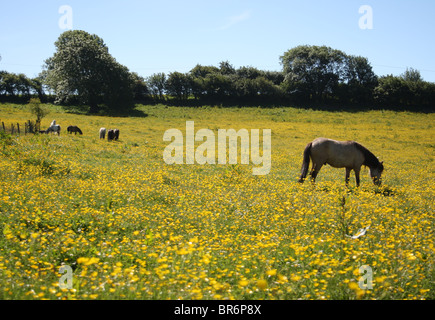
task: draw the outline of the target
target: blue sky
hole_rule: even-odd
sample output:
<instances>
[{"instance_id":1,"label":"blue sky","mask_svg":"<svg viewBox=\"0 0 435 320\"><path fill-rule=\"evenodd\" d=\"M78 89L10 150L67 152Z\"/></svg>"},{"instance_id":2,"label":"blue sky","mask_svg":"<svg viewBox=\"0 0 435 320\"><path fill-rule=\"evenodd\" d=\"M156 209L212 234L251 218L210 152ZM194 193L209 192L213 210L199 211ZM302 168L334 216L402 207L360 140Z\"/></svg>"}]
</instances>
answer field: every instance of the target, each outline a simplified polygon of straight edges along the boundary
<instances>
[{"instance_id":1,"label":"blue sky","mask_svg":"<svg viewBox=\"0 0 435 320\"><path fill-rule=\"evenodd\" d=\"M377 75L402 74L408 66L419 70L425 80L435 82L435 18L435 0L339 0L335 1L315 0L296 1L270 0L265 1L245 0L186 0L182 1L166 0L153 1L127 0L122 1L106 0L43 0L39 1L21 0L8 1L0 0L0 69L35 77L41 71L44 60L52 56L55 50L54 43L63 31L58 22L63 16L58 9L63 5L68 5L72 10L72 25L74 30L84 30L102 37L111 53L119 62L140 75L146 77L157 72L188 72L197 64L217 66L221 61L228 61L236 67L251 66L265 70L281 70L280 57L286 51L298 45L326 45L349 54L367 57ZM366 12L360 13L359 8L364 5L370 6L373 14L373 29L360 29L360 22Z\"/></svg>"}]
</instances>

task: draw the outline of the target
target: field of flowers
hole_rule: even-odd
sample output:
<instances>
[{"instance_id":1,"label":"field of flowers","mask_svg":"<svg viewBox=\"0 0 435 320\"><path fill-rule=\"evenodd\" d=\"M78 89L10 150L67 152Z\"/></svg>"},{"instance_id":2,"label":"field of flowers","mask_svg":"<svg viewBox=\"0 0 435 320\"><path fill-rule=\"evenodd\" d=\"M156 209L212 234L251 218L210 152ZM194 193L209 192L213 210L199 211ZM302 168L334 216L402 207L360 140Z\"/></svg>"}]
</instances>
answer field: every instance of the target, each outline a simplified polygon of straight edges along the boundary
<instances>
[{"instance_id":1,"label":"field of flowers","mask_svg":"<svg viewBox=\"0 0 435 320\"><path fill-rule=\"evenodd\" d=\"M41 125L46 128L54 118L63 128L62 135L0 135L0 299L309 299L435 299L434 184L435 119L433 114L402 113L375 111L356 113L316 111L287 108L180 108L161 106L139 106L144 116L130 117L101 117L69 113L51 105L51 112ZM252 176L252 165L167 165L163 160L163 151L167 143L162 140L165 131L174 127L184 132L187 120L195 120L195 129L272 129L272 170L268 176ZM319 135L340 140L358 140L384 162L386 168L382 188L375 187L363 168L361 187L356 189L353 175L348 189L344 185L344 169L322 168L315 185L297 183L304 146ZM7 123L26 121L32 117L25 106L2 104L0 108L0 118ZM114 143L98 139L99 127L120 128L120 140ZM62 288L60 266L72 267L72 288ZM363 265L372 269L371 288L359 286ZM84 132L83 136L66 134L67 125L78 125ZM350 237L367 226L367 233L356 239Z\"/></svg>"}]
</instances>

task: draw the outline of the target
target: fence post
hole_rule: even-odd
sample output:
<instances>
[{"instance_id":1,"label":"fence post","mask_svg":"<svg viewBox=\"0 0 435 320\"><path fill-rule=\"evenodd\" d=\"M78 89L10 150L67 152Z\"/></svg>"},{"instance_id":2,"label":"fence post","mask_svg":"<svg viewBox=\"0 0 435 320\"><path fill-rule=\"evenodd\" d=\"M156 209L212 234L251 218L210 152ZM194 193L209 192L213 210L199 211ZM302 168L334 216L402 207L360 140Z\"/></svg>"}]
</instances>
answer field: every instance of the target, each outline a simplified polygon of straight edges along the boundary
<instances>
[{"instance_id":1,"label":"fence post","mask_svg":"<svg viewBox=\"0 0 435 320\"><path fill-rule=\"evenodd\" d=\"M4 132L6 132L5 125L3 121L2 123L2 127Z\"/></svg>"},{"instance_id":2,"label":"fence post","mask_svg":"<svg viewBox=\"0 0 435 320\"><path fill-rule=\"evenodd\" d=\"M17 131L20 136L20 126L18 122L17 124Z\"/></svg>"}]
</instances>

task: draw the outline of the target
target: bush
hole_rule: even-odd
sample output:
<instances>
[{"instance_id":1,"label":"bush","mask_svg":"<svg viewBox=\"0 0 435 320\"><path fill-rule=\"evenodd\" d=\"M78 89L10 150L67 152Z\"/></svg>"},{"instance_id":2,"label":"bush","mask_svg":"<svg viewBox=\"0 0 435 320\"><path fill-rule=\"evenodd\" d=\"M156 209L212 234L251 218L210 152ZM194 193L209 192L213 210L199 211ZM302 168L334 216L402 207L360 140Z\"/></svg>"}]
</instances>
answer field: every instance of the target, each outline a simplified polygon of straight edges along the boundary
<instances>
[{"instance_id":1,"label":"bush","mask_svg":"<svg viewBox=\"0 0 435 320\"><path fill-rule=\"evenodd\" d=\"M31 113L36 117L36 121L37 127L41 122L41 120L49 114L49 110L48 110L41 105L41 102L39 98L31 98L28 105L29 108Z\"/></svg>"}]
</instances>

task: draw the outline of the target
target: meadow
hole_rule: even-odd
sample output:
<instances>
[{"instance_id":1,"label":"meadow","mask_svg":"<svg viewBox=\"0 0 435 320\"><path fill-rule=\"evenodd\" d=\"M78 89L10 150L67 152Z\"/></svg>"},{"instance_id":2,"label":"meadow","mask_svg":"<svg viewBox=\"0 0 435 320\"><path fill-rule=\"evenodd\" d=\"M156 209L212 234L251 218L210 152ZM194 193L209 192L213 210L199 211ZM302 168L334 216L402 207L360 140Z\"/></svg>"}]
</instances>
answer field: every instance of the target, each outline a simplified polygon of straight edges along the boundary
<instances>
[{"instance_id":1,"label":"meadow","mask_svg":"<svg viewBox=\"0 0 435 320\"><path fill-rule=\"evenodd\" d=\"M64 129L61 135L0 135L0 299L205 299L346 299L435 299L434 238L434 178L435 118L433 114L385 111L349 112L332 112L290 108L220 108L216 107L186 108L157 105L139 107L135 117L107 117L70 113L57 106L47 106L51 112L41 123L46 129L54 118ZM252 165L167 165L163 160L163 151L168 143L163 141L164 132L173 127L185 131L186 121L194 120L196 129L272 129L272 167L269 175L252 176ZM315 185L297 183L305 144L320 136L341 140L358 140L384 162L383 186L375 188L368 175L368 169L363 167L360 188L356 188L353 173L348 189L344 184L344 169L322 168ZM6 123L23 122L32 118L26 106L0 103L0 119ZM99 127L121 129L120 141L109 142L98 138ZM72 268L72 288L61 288L59 268L64 265ZM359 284L362 265L372 269L371 288L362 289ZM84 136L66 134L67 125L79 125ZM356 239L350 237L369 225L368 233Z\"/></svg>"}]
</instances>

